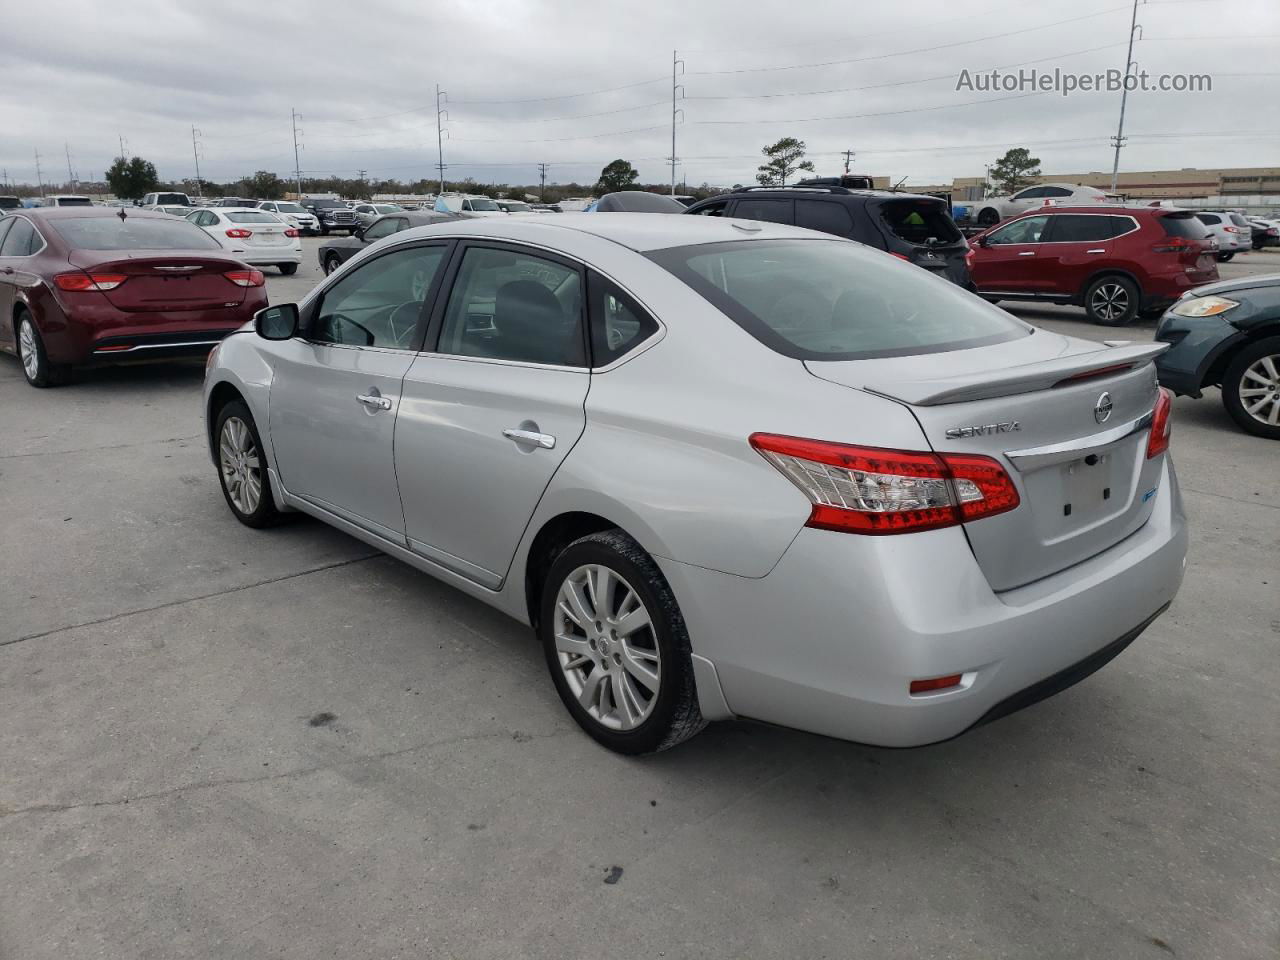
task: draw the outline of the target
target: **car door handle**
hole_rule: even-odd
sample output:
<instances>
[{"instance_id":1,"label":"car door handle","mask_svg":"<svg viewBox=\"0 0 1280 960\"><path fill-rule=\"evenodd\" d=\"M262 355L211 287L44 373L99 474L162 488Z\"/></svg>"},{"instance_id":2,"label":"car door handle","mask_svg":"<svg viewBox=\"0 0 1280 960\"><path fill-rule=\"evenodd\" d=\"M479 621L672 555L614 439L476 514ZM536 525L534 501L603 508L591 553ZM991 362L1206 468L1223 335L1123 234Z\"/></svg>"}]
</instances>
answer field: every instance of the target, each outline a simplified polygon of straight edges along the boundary
<instances>
[{"instance_id":1,"label":"car door handle","mask_svg":"<svg viewBox=\"0 0 1280 960\"><path fill-rule=\"evenodd\" d=\"M389 398L378 395L357 395L356 399L361 403L369 407L380 410L391 410L392 402Z\"/></svg>"},{"instance_id":2,"label":"car door handle","mask_svg":"<svg viewBox=\"0 0 1280 960\"><path fill-rule=\"evenodd\" d=\"M1035 251L1024 251L1018 253L1018 256L1034 256L1036 255Z\"/></svg>"},{"instance_id":3,"label":"car door handle","mask_svg":"<svg viewBox=\"0 0 1280 960\"><path fill-rule=\"evenodd\" d=\"M545 449L554 449L557 440L554 436L521 429L508 428L503 430L503 436L516 442L530 444Z\"/></svg>"},{"instance_id":4,"label":"car door handle","mask_svg":"<svg viewBox=\"0 0 1280 960\"><path fill-rule=\"evenodd\" d=\"M1088 254L1104 254L1107 250L1099 248L1100 249L1091 249L1084 251Z\"/></svg>"}]
</instances>

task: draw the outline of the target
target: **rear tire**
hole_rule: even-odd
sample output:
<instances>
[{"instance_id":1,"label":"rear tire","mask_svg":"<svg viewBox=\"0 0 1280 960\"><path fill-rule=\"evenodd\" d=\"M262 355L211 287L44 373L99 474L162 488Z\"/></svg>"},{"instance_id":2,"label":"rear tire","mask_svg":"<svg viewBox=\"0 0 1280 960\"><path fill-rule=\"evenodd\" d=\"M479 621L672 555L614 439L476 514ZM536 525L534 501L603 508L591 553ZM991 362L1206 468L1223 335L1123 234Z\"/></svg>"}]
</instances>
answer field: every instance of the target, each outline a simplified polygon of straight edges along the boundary
<instances>
[{"instance_id":1,"label":"rear tire","mask_svg":"<svg viewBox=\"0 0 1280 960\"><path fill-rule=\"evenodd\" d=\"M279 523L283 516L275 504L262 443L251 413L242 399L227 402L219 411L215 419L213 436L220 484L228 506L239 521L252 528L265 528Z\"/></svg>"},{"instance_id":2,"label":"rear tire","mask_svg":"<svg viewBox=\"0 0 1280 960\"><path fill-rule=\"evenodd\" d=\"M278 267L281 274L285 276L290 276L296 274L299 264L290 262L278 264Z\"/></svg>"},{"instance_id":3,"label":"rear tire","mask_svg":"<svg viewBox=\"0 0 1280 960\"><path fill-rule=\"evenodd\" d=\"M27 382L34 387L46 388L67 383L71 378L71 370L69 366L54 363L49 360L41 335L32 315L25 310L18 312L15 323L15 330L20 362Z\"/></svg>"},{"instance_id":4,"label":"rear tire","mask_svg":"<svg viewBox=\"0 0 1280 960\"><path fill-rule=\"evenodd\" d=\"M977 222L980 226L987 227L993 226L1000 221L1000 215L994 208L984 208L978 215Z\"/></svg>"},{"instance_id":5,"label":"rear tire","mask_svg":"<svg viewBox=\"0 0 1280 960\"><path fill-rule=\"evenodd\" d=\"M615 752L633 755L665 750L695 735L706 725L698 706L687 630L673 593L653 559L630 537L616 529L587 535L571 543L553 561L543 584L538 632L556 689L571 715L588 735Z\"/></svg>"},{"instance_id":6,"label":"rear tire","mask_svg":"<svg viewBox=\"0 0 1280 960\"><path fill-rule=\"evenodd\" d=\"M324 263L324 271L327 276L337 270L341 265L342 261L337 254L331 253L326 256Z\"/></svg>"},{"instance_id":7,"label":"rear tire","mask_svg":"<svg viewBox=\"0 0 1280 960\"><path fill-rule=\"evenodd\" d=\"M1280 337L1269 337L1248 346L1237 354L1228 366L1222 381L1222 398L1226 410L1242 429L1257 436L1280 441Z\"/></svg>"},{"instance_id":8,"label":"rear tire","mask_svg":"<svg viewBox=\"0 0 1280 960\"><path fill-rule=\"evenodd\" d=\"M1217 262L1228 262L1235 256L1235 252L1218 253L1216 256Z\"/></svg>"},{"instance_id":9,"label":"rear tire","mask_svg":"<svg viewBox=\"0 0 1280 960\"><path fill-rule=\"evenodd\" d=\"M1133 281L1123 276L1110 275L1098 278L1089 285L1084 296L1084 307L1091 321L1100 325L1117 327L1129 324L1136 318L1139 306L1139 289Z\"/></svg>"}]
</instances>

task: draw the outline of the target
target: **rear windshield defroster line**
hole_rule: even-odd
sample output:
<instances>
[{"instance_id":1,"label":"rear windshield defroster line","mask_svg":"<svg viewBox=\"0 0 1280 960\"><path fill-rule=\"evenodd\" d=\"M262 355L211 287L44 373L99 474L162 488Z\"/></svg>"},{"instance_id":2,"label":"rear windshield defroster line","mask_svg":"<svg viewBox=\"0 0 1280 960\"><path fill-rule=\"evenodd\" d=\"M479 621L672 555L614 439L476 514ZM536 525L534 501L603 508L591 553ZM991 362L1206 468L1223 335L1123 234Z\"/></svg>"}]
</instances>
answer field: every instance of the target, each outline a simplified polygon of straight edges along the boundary
<instances>
[{"instance_id":1,"label":"rear windshield defroster line","mask_svg":"<svg viewBox=\"0 0 1280 960\"><path fill-rule=\"evenodd\" d=\"M685 283L764 345L785 356L801 360L834 361L918 355L968 349L1013 340L1030 334L1033 328L963 289L922 269L847 240L797 239L730 241L649 251L647 257Z\"/></svg>"}]
</instances>

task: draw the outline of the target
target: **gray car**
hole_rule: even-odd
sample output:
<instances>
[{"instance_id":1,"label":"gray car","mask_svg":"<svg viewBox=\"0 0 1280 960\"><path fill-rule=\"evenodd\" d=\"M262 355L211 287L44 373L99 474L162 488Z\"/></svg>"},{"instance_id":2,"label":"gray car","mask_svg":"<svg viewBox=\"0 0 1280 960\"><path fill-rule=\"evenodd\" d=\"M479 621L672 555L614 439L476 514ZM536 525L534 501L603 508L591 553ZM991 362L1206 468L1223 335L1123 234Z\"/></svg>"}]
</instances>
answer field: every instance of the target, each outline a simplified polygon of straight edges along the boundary
<instances>
[{"instance_id":1,"label":"gray car","mask_svg":"<svg viewBox=\"0 0 1280 960\"><path fill-rule=\"evenodd\" d=\"M463 221L404 231L355 255L299 304L273 305L215 349L204 391L211 454L232 514L253 528L275 523L289 510L311 514L534 627L562 702L587 733L614 750L636 754L678 744L711 720L742 716L877 745L914 746L943 740L1052 694L1108 663L1171 603L1182 579L1188 533L1168 450L1170 394L1157 388L1152 361L1165 344L1107 346L1033 328L950 283L854 242L787 226L722 218L572 215Z\"/></svg>"}]
</instances>

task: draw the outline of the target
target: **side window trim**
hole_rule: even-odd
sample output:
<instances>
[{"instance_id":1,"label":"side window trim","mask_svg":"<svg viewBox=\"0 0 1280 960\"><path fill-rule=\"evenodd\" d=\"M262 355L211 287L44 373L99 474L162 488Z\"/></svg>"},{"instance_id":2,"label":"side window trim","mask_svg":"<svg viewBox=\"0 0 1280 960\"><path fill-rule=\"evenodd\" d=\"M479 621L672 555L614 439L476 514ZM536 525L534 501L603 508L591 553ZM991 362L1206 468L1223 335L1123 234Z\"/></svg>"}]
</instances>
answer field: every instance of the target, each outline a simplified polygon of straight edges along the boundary
<instances>
[{"instance_id":1,"label":"side window trim","mask_svg":"<svg viewBox=\"0 0 1280 960\"><path fill-rule=\"evenodd\" d=\"M590 370L590 341L587 310L587 269L585 264L554 251L531 245L499 240L455 240L455 246L440 276L440 288L436 291L431 314L419 352L469 362L508 363L533 367L557 369ZM583 356L587 358L587 367L552 365L530 361L516 361L464 356L439 352L439 341L449 300L453 294L466 251L474 248L503 250L513 253L545 259L578 273L581 292L579 310L579 333L583 340Z\"/></svg>"},{"instance_id":2,"label":"side window trim","mask_svg":"<svg viewBox=\"0 0 1280 960\"><path fill-rule=\"evenodd\" d=\"M436 247L445 247L443 261L425 295L424 307L431 306L419 315L414 337L407 348L393 351L399 353L418 353L422 351L429 324L423 320L434 316L435 307L439 300L444 279L450 268L456 251L451 249L457 241L444 238L396 244L361 262L355 271L346 272L325 284L308 306L302 329L296 336L314 346L354 350L388 351L394 349L387 347L350 345L317 341L310 338L311 327L320 313L325 298L334 286L381 258L409 249Z\"/></svg>"}]
</instances>

